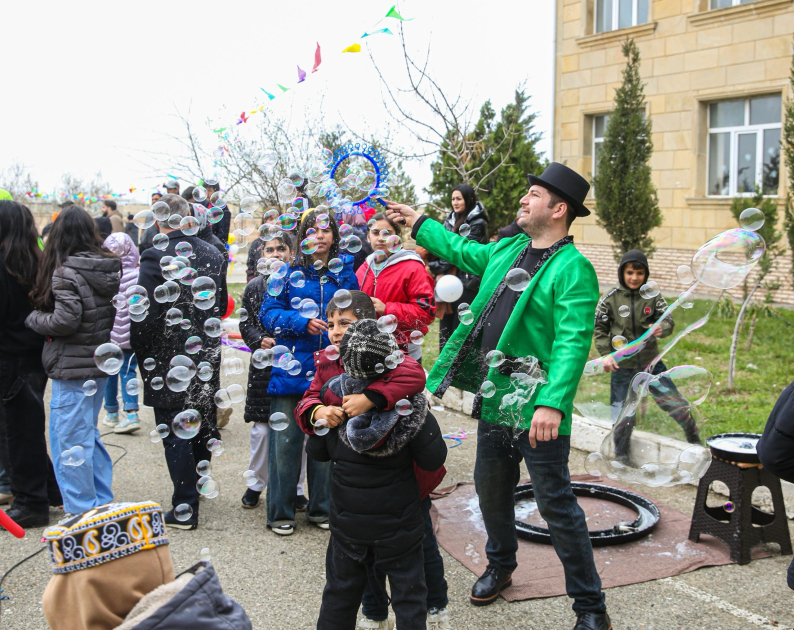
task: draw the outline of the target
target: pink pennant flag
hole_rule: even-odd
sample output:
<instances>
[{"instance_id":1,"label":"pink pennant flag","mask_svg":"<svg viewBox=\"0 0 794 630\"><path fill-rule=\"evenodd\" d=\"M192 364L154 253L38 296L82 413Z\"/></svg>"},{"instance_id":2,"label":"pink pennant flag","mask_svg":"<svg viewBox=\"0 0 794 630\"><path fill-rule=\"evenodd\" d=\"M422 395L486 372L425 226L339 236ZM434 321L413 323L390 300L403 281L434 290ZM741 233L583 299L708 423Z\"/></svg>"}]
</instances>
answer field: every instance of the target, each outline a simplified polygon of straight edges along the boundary
<instances>
[{"instance_id":1,"label":"pink pennant flag","mask_svg":"<svg viewBox=\"0 0 794 630\"><path fill-rule=\"evenodd\" d=\"M315 60L312 72L313 73L317 71L322 61L321 54L321 49L319 43L317 43L317 46L315 54Z\"/></svg>"}]
</instances>

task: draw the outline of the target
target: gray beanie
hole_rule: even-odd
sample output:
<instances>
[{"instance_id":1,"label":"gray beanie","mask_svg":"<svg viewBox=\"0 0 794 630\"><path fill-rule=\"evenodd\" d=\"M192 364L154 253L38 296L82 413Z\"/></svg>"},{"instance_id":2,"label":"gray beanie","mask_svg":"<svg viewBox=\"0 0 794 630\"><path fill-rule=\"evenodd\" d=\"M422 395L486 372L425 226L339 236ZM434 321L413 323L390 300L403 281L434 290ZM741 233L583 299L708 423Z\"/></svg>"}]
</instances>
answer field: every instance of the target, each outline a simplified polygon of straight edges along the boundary
<instances>
[{"instance_id":1,"label":"gray beanie","mask_svg":"<svg viewBox=\"0 0 794 630\"><path fill-rule=\"evenodd\" d=\"M378 364L384 364L386 357L394 352L397 346L392 334L379 331L376 320L358 320L349 326L340 344L340 352L343 365L346 373L353 378L365 380L373 380L379 378L381 374L374 368Z\"/></svg>"}]
</instances>

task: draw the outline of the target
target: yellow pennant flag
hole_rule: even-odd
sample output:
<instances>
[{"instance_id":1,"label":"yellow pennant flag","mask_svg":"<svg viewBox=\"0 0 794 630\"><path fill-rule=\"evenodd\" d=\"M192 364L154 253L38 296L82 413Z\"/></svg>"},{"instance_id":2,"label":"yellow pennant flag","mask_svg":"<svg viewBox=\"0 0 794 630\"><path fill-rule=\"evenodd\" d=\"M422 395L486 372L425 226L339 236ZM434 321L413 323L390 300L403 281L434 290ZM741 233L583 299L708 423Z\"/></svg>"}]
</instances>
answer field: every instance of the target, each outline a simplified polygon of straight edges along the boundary
<instances>
[{"instance_id":1,"label":"yellow pennant flag","mask_svg":"<svg viewBox=\"0 0 794 630\"><path fill-rule=\"evenodd\" d=\"M343 53L356 53L361 52L361 47L359 43L354 43L354 44L346 48L341 52Z\"/></svg>"}]
</instances>

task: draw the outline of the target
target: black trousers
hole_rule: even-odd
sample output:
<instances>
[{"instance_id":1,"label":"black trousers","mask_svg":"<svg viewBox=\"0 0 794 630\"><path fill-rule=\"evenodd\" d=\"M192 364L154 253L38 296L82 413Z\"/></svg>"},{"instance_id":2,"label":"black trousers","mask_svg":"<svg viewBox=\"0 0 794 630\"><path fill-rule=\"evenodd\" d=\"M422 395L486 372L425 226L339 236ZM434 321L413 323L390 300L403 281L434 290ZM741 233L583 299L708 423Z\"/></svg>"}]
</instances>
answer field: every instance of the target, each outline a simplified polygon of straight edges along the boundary
<instances>
[{"instance_id":1,"label":"black trousers","mask_svg":"<svg viewBox=\"0 0 794 630\"><path fill-rule=\"evenodd\" d=\"M207 447L208 440L213 437L217 437L217 429L205 420L202 425L196 437L188 440L178 437L171 430L163 442L166 461L174 489L172 497L173 508L183 503L191 506L194 518L198 516L199 506L199 493L196 486L199 478L196 468L198 462L204 460L211 461L212 454ZM165 424L171 429L173 419L183 409L174 409L154 408L156 424Z\"/></svg>"},{"instance_id":2,"label":"black trousers","mask_svg":"<svg viewBox=\"0 0 794 630\"><path fill-rule=\"evenodd\" d=\"M0 356L0 463L9 475L16 506L38 513L47 513L50 505L62 505L62 500L45 440L45 409L43 399L47 379L39 358L24 358Z\"/></svg>"},{"instance_id":3,"label":"black trousers","mask_svg":"<svg viewBox=\"0 0 794 630\"><path fill-rule=\"evenodd\" d=\"M420 543L410 552L394 560L376 560L375 548L365 547L360 558L354 558L340 546L332 534L328 546L326 560L326 583L323 593L321 609L317 625L317 630L354 630L361 598L372 573L384 573L388 576L391 593L391 605L396 615L396 626L401 630L426 630L427 616L427 591L425 581L423 551Z\"/></svg>"}]
</instances>

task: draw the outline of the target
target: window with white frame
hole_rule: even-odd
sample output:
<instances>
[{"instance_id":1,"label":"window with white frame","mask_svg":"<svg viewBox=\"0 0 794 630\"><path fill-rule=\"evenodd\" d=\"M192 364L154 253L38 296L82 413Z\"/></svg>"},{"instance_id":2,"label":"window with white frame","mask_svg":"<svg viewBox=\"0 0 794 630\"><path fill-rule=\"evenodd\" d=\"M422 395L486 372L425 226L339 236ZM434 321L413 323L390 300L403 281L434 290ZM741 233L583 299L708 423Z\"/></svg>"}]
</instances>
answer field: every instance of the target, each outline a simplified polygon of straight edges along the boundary
<instances>
[{"instance_id":1,"label":"window with white frame","mask_svg":"<svg viewBox=\"0 0 794 630\"><path fill-rule=\"evenodd\" d=\"M755 1L757 0L710 0L710 9L716 9L725 8Z\"/></svg>"},{"instance_id":2,"label":"window with white frame","mask_svg":"<svg viewBox=\"0 0 794 630\"><path fill-rule=\"evenodd\" d=\"M593 124L592 169L592 175L595 176L598 168L599 153L604 141L604 137L609 118L609 114L593 116Z\"/></svg>"},{"instance_id":3,"label":"window with white frame","mask_svg":"<svg viewBox=\"0 0 794 630\"><path fill-rule=\"evenodd\" d=\"M714 196L731 196L753 193L758 185L765 195L777 195L779 180L781 125L781 94L717 102L709 104L708 170L708 183L707 194Z\"/></svg>"},{"instance_id":4,"label":"window with white frame","mask_svg":"<svg viewBox=\"0 0 794 630\"><path fill-rule=\"evenodd\" d=\"M596 33L606 32L643 24L648 22L649 8L649 0L595 0L595 15Z\"/></svg>"}]
</instances>

